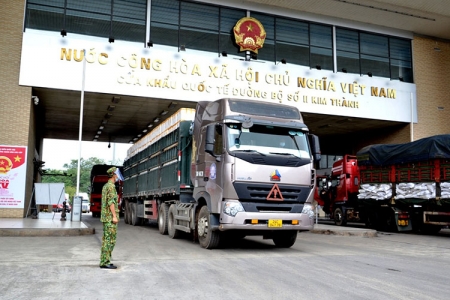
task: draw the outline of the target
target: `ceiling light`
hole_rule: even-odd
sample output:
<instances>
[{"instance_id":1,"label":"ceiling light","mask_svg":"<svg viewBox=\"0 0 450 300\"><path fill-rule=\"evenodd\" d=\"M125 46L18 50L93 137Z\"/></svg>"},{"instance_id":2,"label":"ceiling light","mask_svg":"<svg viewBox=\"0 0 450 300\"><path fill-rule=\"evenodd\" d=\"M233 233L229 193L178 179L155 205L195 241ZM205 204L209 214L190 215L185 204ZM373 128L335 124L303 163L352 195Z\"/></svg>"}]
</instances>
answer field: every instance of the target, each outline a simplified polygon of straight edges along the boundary
<instances>
[{"instance_id":1,"label":"ceiling light","mask_svg":"<svg viewBox=\"0 0 450 300\"><path fill-rule=\"evenodd\" d=\"M119 103L121 98L116 96L115 95L112 99L112 102L116 104L118 104Z\"/></svg>"},{"instance_id":2,"label":"ceiling light","mask_svg":"<svg viewBox=\"0 0 450 300\"><path fill-rule=\"evenodd\" d=\"M101 125L100 127L99 125L99 130L103 130L104 128L105 127Z\"/></svg>"},{"instance_id":3,"label":"ceiling light","mask_svg":"<svg viewBox=\"0 0 450 300\"><path fill-rule=\"evenodd\" d=\"M97 138L94 138L93 141L96 142L97 142Z\"/></svg>"},{"instance_id":4,"label":"ceiling light","mask_svg":"<svg viewBox=\"0 0 450 300\"><path fill-rule=\"evenodd\" d=\"M107 124L108 120L104 119L102 120L102 124Z\"/></svg>"},{"instance_id":5,"label":"ceiling light","mask_svg":"<svg viewBox=\"0 0 450 300\"><path fill-rule=\"evenodd\" d=\"M168 106L169 110L170 109L176 106L178 104L175 102L171 102Z\"/></svg>"},{"instance_id":6,"label":"ceiling light","mask_svg":"<svg viewBox=\"0 0 450 300\"><path fill-rule=\"evenodd\" d=\"M163 110L160 114L161 116L162 114L162 116L167 114L169 112L167 110Z\"/></svg>"},{"instance_id":7,"label":"ceiling light","mask_svg":"<svg viewBox=\"0 0 450 300\"><path fill-rule=\"evenodd\" d=\"M143 133L145 133L149 130L145 129L144 128Z\"/></svg>"},{"instance_id":8,"label":"ceiling light","mask_svg":"<svg viewBox=\"0 0 450 300\"><path fill-rule=\"evenodd\" d=\"M158 118L154 118L153 122L155 123L159 122L160 119Z\"/></svg>"},{"instance_id":9,"label":"ceiling light","mask_svg":"<svg viewBox=\"0 0 450 300\"><path fill-rule=\"evenodd\" d=\"M106 113L104 117L106 119L108 119L112 117L112 114L110 113Z\"/></svg>"},{"instance_id":10,"label":"ceiling light","mask_svg":"<svg viewBox=\"0 0 450 300\"><path fill-rule=\"evenodd\" d=\"M137 136L138 138L142 136L142 134L138 134Z\"/></svg>"},{"instance_id":11,"label":"ceiling light","mask_svg":"<svg viewBox=\"0 0 450 300\"><path fill-rule=\"evenodd\" d=\"M153 127L153 124L150 124L146 127L150 128Z\"/></svg>"},{"instance_id":12,"label":"ceiling light","mask_svg":"<svg viewBox=\"0 0 450 300\"><path fill-rule=\"evenodd\" d=\"M97 133L99 136L102 132L103 131L97 131Z\"/></svg>"},{"instance_id":13,"label":"ceiling light","mask_svg":"<svg viewBox=\"0 0 450 300\"><path fill-rule=\"evenodd\" d=\"M135 141L139 139L137 137L132 140Z\"/></svg>"},{"instance_id":14,"label":"ceiling light","mask_svg":"<svg viewBox=\"0 0 450 300\"><path fill-rule=\"evenodd\" d=\"M115 107L114 105L109 105L107 109L107 111L114 111Z\"/></svg>"},{"instance_id":15,"label":"ceiling light","mask_svg":"<svg viewBox=\"0 0 450 300\"><path fill-rule=\"evenodd\" d=\"M95 135L95 138L98 139L99 137L99 135Z\"/></svg>"}]
</instances>

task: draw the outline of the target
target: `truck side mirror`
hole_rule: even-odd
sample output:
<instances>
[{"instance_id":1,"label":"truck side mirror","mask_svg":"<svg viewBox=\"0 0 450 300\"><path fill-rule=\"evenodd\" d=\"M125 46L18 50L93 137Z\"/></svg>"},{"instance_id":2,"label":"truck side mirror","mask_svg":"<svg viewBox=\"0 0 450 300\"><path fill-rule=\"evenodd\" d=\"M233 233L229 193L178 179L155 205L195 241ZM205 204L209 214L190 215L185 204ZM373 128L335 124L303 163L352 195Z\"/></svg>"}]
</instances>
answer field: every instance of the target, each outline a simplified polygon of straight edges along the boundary
<instances>
[{"instance_id":1,"label":"truck side mirror","mask_svg":"<svg viewBox=\"0 0 450 300\"><path fill-rule=\"evenodd\" d=\"M215 156L214 153L214 145L215 129L215 125L213 124L209 124L206 129L205 146L205 152L211 154L209 155Z\"/></svg>"},{"instance_id":2,"label":"truck side mirror","mask_svg":"<svg viewBox=\"0 0 450 300\"><path fill-rule=\"evenodd\" d=\"M317 161L317 162L321 160L321 156L320 145L318 136L312 134L308 134L308 138L310 143L311 150L313 157L314 160Z\"/></svg>"}]
</instances>

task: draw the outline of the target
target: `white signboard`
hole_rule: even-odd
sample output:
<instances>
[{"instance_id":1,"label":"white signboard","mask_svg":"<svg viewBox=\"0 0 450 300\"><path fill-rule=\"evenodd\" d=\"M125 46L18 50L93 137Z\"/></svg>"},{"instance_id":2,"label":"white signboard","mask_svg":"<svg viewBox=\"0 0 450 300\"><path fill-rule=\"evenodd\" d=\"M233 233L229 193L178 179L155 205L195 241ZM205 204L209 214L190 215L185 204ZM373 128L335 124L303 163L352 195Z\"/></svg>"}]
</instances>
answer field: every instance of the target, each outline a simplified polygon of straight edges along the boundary
<instances>
[{"instance_id":1,"label":"white signboard","mask_svg":"<svg viewBox=\"0 0 450 300\"><path fill-rule=\"evenodd\" d=\"M65 200L65 194L64 183L35 183L35 197L37 205L45 205L62 204Z\"/></svg>"},{"instance_id":2,"label":"white signboard","mask_svg":"<svg viewBox=\"0 0 450 300\"><path fill-rule=\"evenodd\" d=\"M302 66L264 61L245 61L240 57L230 55L223 57L217 54L190 50L179 52L177 48L155 45L151 48L144 48L144 44L120 41L108 43L106 38L96 38L73 34L69 34L63 38L56 32L35 31L27 29L23 36L23 41L20 78L20 85L69 90L81 90L83 66L83 59L87 60L86 67L85 92L92 92L187 101L214 100L221 98L243 98L288 104L297 107L303 112L404 122L417 121L416 104L416 85L386 78L362 76L356 74L334 73L330 71L312 69Z\"/></svg>"}]
</instances>

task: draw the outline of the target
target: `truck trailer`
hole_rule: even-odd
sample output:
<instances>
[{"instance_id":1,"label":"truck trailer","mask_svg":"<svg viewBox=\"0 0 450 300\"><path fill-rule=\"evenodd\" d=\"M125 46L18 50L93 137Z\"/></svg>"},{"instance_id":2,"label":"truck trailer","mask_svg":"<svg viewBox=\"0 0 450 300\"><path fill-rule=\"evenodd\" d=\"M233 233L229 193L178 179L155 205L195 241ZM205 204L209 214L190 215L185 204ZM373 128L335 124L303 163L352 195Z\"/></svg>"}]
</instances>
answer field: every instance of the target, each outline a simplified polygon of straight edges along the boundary
<instances>
[{"instance_id":1,"label":"truck trailer","mask_svg":"<svg viewBox=\"0 0 450 300\"><path fill-rule=\"evenodd\" d=\"M420 231L428 233L438 232L444 226L450 225L450 135L438 135L403 144L377 145L370 145L357 152L356 156L347 155L333 164L330 175L317 176L318 181L315 198L324 211L338 225L344 225L348 222L364 222L369 227L382 230L397 231Z\"/></svg>"},{"instance_id":2,"label":"truck trailer","mask_svg":"<svg viewBox=\"0 0 450 300\"><path fill-rule=\"evenodd\" d=\"M203 248L212 249L222 245L221 241L253 235L258 235L272 240L277 247L290 247L295 243L298 232L312 230L314 223L313 201L316 175L314 165L320 158L320 148L317 136L310 134L299 110L295 107L267 102L241 99L222 99L215 101L199 101L195 109L181 109L155 128L130 148L124 164L123 198L125 205L125 223L135 225L151 220L157 221L159 232L175 239L183 232L190 234Z\"/></svg>"}]
</instances>

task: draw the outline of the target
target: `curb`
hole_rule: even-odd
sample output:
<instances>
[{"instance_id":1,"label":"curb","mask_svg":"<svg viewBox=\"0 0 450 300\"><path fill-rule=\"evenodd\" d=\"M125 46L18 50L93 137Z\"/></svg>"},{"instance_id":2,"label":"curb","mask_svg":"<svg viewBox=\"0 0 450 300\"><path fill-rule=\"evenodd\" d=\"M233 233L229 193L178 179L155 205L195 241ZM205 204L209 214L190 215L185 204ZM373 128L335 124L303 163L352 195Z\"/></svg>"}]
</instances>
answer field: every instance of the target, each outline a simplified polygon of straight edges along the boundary
<instances>
[{"instance_id":1,"label":"curb","mask_svg":"<svg viewBox=\"0 0 450 300\"><path fill-rule=\"evenodd\" d=\"M367 238L373 237L377 237L377 231L373 230L362 230L358 231L348 230L341 230L335 231L337 230L323 229L312 229L310 232L312 233L328 235L349 236L356 236L369 237Z\"/></svg>"},{"instance_id":2,"label":"curb","mask_svg":"<svg viewBox=\"0 0 450 300\"><path fill-rule=\"evenodd\" d=\"M82 222L88 227L86 228L0 228L0 236L13 237L32 237L55 236L73 236L90 235L95 234L95 228L86 222Z\"/></svg>"}]
</instances>

